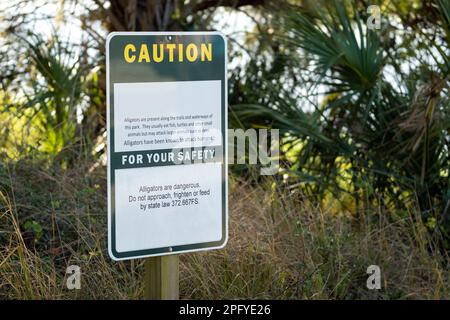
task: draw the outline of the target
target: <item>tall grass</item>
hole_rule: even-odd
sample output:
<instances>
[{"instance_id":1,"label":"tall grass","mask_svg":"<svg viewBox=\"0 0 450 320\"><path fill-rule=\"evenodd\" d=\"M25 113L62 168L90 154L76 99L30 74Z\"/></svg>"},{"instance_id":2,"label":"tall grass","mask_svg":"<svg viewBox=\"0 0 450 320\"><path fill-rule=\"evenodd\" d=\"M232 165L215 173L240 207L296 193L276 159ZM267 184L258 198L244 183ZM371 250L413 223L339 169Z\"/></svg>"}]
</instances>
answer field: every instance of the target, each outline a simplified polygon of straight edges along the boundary
<instances>
[{"instance_id":1,"label":"tall grass","mask_svg":"<svg viewBox=\"0 0 450 320\"><path fill-rule=\"evenodd\" d=\"M181 255L180 296L185 299L239 298L312 299L365 299L450 298L449 257L433 251L426 226L418 219L414 219L415 212L388 211L380 207L367 207L356 220L352 216L336 215L297 192L292 192L270 179L257 186L233 177L230 182L230 241L224 250ZM140 299L143 295L143 259L117 263L110 260L106 251L106 213L105 168L80 164L78 168L60 171L20 162L13 165L3 165L0 169L0 182L0 299ZM382 273L382 289L373 291L366 289L367 267L372 264L380 265ZM71 291L66 288L66 267L74 264L82 267L81 289ZM41 228L31 228L27 221L34 221L33 227L39 224Z\"/></svg>"}]
</instances>

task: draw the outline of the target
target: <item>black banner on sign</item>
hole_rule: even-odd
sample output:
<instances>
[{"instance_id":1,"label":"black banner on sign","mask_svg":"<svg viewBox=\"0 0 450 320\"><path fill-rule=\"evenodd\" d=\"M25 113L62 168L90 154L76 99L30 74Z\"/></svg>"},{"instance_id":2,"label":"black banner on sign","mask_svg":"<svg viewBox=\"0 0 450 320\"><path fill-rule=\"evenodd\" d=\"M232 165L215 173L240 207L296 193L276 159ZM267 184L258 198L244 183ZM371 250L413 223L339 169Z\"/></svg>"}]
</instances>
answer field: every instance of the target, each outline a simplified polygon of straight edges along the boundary
<instances>
[{"instance_id":1,"label":"black banner on sign","mask_svg":"<svg viewBox=\"0 0 450 320\"><path fill-rule=\"evenodd\" d=\"M222 146L218 146L214 147L208 147L171 149L126 152L120 152L114 153L111 160L115 165L115 169L137 168L152 167L178 165L195 164L217 162L221 162L223 159Z\"/></svg>"}]
</instances>

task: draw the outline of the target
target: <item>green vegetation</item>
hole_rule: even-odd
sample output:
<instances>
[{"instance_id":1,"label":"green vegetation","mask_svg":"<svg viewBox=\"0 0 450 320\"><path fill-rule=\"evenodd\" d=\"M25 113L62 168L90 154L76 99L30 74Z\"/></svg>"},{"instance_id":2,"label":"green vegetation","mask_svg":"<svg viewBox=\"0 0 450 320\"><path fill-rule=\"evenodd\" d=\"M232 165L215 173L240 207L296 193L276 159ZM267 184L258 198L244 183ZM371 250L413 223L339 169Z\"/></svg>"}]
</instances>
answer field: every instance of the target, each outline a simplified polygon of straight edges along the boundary
<instances>
[{"instance_id":1,"label":"green vegetation","mask_svg":"<svg viewBox=\"0 0 450 320\"><path fill-rule=\"evenodd\" d=\"M230 240L225 250L181 255L180 294L182 298L205 299L235 298L314 299L404 299L409 298L434 299L450 297L450 280L446 266L450 260L429 247L431 239L427 227L418 218L418 211L392 213L381 206L368 208L356 219L343 216L335 216L298 192L291 193L277 186L271 178L255 186L247 181L232 178L230 182ZM143 272L143 260L116 263L112 261L105 250L106 238L106 216L105 167L89 170L89 164L81 164L76 168L61 171L53 168L44 170L30 162L21 162L2 168L2 175L8 183L2 189L8 188L14 196L13 200L6 199L2 193L2 213L0 298L33 299L64 299L68 298L103 299L137 299L143 296L142 276ZM378 264L383 270L382 291L366 290L366 268L372 264ZM80 265L82 272L81 290L66 290L66 267L73 264Z\"/></svg>"},{"instance_id":2,"label":"green vegetation","mask_svg":"<svg viewBox=\"0 0 450 320\"><path fill-rule=\"evenodd\" d=\"M273 2L260 0L248 1L62 1L43 0L44 16L32 1L13 1L0 5L0 240L0 298L38 299L93 298L142 298L142 260L112 263L106 251L106 206L105 129L106 115L104 42L107 32L121 30L201 30L224 29L229 36L229 126L235 128L280 128L282 148L279 175L262 178L253 166L233 165L230 175L230 242L224 250L181 256L181 298L373 299L450 298L450 153L450 2L445 0L421 1L375 1L381 9L381 29L367 29L367 3L361 0L345 1L306 0ZM65 286L67 265L78 264L82 271L82 290L68 291ZM367 267L374 264L382 268L382 290L366 290ZM239 24L226 26L237 16Z\"/></svg>"}]
</instances>

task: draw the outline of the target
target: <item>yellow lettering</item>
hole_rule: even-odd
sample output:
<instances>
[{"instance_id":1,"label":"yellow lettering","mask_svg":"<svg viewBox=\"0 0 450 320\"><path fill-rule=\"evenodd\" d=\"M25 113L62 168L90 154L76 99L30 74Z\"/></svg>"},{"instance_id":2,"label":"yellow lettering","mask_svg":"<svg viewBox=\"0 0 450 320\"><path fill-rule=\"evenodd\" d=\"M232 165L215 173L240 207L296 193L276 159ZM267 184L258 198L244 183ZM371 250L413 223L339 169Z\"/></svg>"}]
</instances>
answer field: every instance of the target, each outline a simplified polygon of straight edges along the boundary
<instances>
[{"instance_id":1,"label":"yellow lettering","mask_svg":"<svg viewBox=\"0 0 450 320\"><path fill-rule=\"evenodd\" d=\"M158 46L157 44L153 44L153 60L158 63L162 61L163 61L164 57L164 53L163 44L159 44L159 57L158 54Z\"/></svg>"},{"instance_id":2,"label":"yellow lettering","mask_svg":"<svg viewBox=\"0 0 450 320\"><path fill-rule=\"evenodd\" d=\"M132 44L130 43L125 45L123 53L124 59L127 63L139 62L140 63L144 62L148 63L152 61L156 63L167 62L174 62L176 60L180 63L184 61L184 56L190 62L194 62L198 60L205 61L212 61L213 57L213 50L212 43L190 43L186 45L179 43L167 43L169 44L158 43L152 44L151 55L149 51L148 45L144 43L140 44Z\"/></svg>"},{"instance_id":3,"label":"yellow lettering","mask_svg":"<svg viewBox=\"0 0 450 320\"><path fill-rule=\"evenodd\" d=\"M176 47L176 45L174 44L167 44L166 47L169 52L169 62L173 62L174 58L174 50Z\"/></svg>"},{"instance_id":4,"label":"yellow lettering","mask_svg":"<svg viewBox=\"0 0 450 320\"><path fill-rule=\"evenodd\" d=\"M150 59L147 45L146 44L142 44L140 50L139 58L138 61L141 62L142 62L144 59L146 63L150 62Z\"/></svg>"},{"instance_id":5,"label":"yellow lettering","mask_svg":"<svg viewBox=\"0 0 450 320\"><path fill-rule=\"evenodd\" d=\"M179 62L183 62L183 44L179 44L178 51L178 56Z\"/></svg>"},{"instance_id":6,"label":"yellow lettering","mask_svg":"<svg viewBox=\"0 0 450 320\"><path fill-rule=\"evenodd\" d=\"M188 44L188 45L186 49L186 55L187 59L191 62L193 62L197 59L198 55L198 49L196 45L192 43Z\"/></svg>"},{"instance_id":7,"label":"yellow lettering","mask_svg":"<svg viewBox=\"0 0 450 320\"><path fill-rule=\"evenodd\" d=\"M135 55L131 55L130 57L130 51L134 53L136 52L136 47L132 44L127 44L124 49L124 58L127 63L132 63L135 61L136 57Z\"/></svg>"},{"instance_id":8,"label":"yellow lettering","mask_svg":"<svg viewBox=\"0 0 450 320\"><path fill-rule=\"evenodd\" d=\"M205 61L205 56L208 61L212 61L212 46L209 42L207 47L206 44L202 43L201 46L201 61Z\"/></svg>"}]
</instances>

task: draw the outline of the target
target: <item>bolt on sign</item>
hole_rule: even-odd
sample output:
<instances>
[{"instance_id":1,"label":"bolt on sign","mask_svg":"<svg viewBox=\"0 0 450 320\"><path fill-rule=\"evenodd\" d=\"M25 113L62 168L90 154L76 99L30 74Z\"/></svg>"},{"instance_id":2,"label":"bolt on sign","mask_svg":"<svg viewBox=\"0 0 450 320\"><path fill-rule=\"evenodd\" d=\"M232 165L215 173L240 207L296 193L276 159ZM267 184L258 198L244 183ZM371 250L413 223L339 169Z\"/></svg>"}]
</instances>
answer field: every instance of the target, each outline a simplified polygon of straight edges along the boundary
<instances>
[{"instance_id":1,"label":"bolt on sign","mask_svg":"<svg viewBox=\"0 0 450 320\"><path fill-rule=\"evenodd\" d=\"M115 32L108 36L106 47L107 66L108 178L108 244L110 257L115 260L120 260L220 248L227 242L227 169L226 165L227 125L226 39L218 32Z\"/></svg>"}]
</instances>

